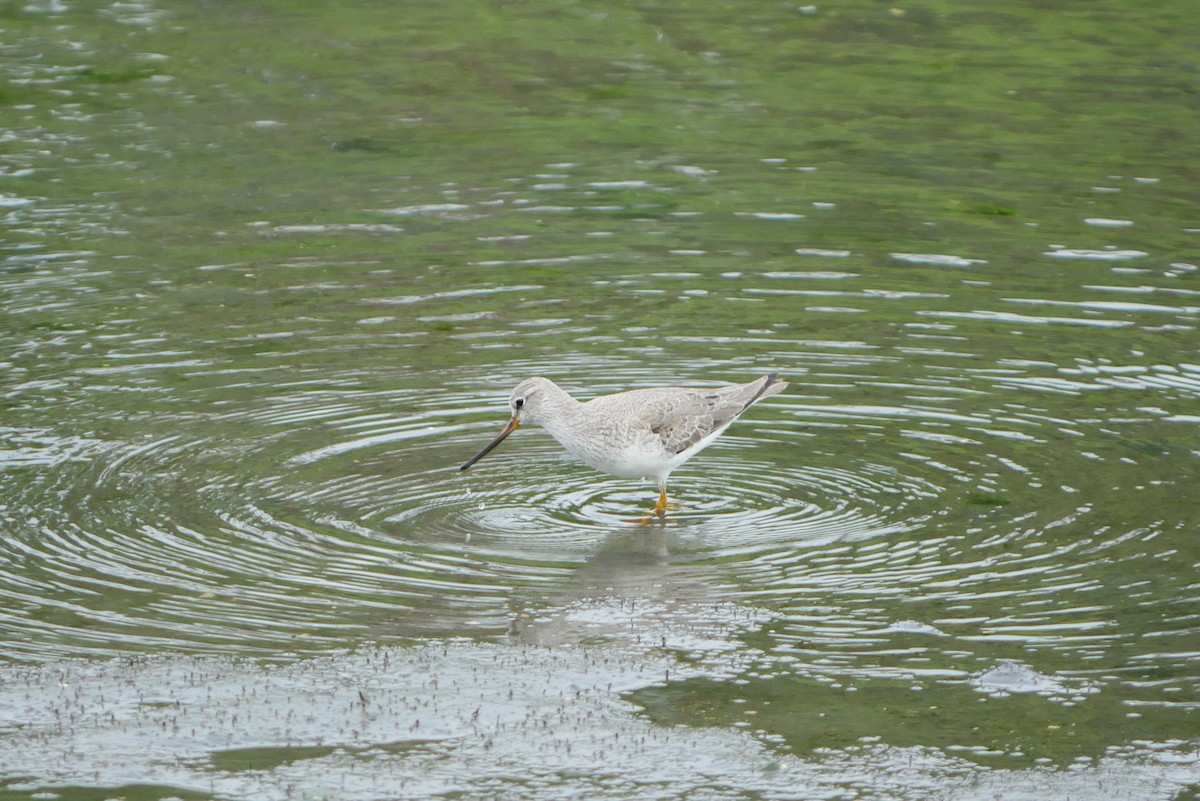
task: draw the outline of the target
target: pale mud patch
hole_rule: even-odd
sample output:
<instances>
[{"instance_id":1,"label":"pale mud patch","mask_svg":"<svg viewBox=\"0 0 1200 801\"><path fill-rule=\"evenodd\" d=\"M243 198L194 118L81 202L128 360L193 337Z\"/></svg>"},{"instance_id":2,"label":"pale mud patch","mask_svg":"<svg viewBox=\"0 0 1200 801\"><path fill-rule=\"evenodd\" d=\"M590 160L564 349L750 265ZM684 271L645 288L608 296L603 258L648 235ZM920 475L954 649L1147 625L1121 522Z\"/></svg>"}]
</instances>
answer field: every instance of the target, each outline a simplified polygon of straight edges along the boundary
<instances>
[{"instance_id":1,"label":"pale mud patch","mask_svg":"<svg viewBox=\"0 0 1200 801\"><path fill-rule=\"evenodd\" d=\"M1197 759L1178 744L1141 744L1068 769L993 770L933 747L893 748L872 738L848 748L820 749L805 759L786 753L770 732L725 727L662 726L651 723L626 694L696 676L729 680L745 662L739 636L762 625L769 614L729 603L581 599L526 624L508 644L445 639L408 647L375 647L278 664L231 657L175 655L95 661L73 660L0 670L0 744L9 791L152 785L234 799L307 798L367 799L432 797L449 794L525 799L590 798L1032 798L1052 783L1056 796L1077 799L1169 799L1200 777Z\"/></svg>"}]
</instances>

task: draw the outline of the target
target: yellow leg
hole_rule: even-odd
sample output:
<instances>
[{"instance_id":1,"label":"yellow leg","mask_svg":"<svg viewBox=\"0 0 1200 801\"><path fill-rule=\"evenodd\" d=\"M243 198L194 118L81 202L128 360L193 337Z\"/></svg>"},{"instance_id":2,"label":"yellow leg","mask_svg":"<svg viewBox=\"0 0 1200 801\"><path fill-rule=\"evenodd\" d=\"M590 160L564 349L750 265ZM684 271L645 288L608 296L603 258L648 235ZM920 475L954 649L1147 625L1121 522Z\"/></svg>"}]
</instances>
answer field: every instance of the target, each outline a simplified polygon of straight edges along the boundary
<instances>
[{"instance_id":1,"label":"yellow leg","mask_svg":"<svg viewBox=\"0 0 1200 801\"><path fill-rule=\"evenodd\" d=\"M665 515L668 503L665 487L660 486L660 494L652 515L633 521L644 525L656 521L665 521Z\"/></svg>"},{"instance_id":2,"label":"yellow leg","mask_svg":"<svg viewBox=\"0 0 1200 801\"><path fill-rule=\"evenodd\" d=\"M659 498L654 510L654 515L662 519L665 515L668 503L665 487L660 487L660 493Z\"/></svg>"}]
</instances>

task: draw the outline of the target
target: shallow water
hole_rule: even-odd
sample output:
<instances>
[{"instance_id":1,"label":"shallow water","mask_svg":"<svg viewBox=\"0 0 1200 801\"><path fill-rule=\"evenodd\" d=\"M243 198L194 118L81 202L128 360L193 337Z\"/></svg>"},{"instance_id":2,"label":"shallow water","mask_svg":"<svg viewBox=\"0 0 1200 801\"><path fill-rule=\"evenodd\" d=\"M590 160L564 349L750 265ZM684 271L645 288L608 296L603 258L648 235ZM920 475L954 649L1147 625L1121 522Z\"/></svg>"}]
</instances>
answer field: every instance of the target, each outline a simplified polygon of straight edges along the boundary
<instances>
[{"instance_id":1,"label":"shallow water","mask_svg":"<svg viewBox=\"0 0 1200 801\"><path fill-rule=\"evenodd\" d=\"M1200 786L1196 463L1200 453L1200 225L1194 115L1196 52L1185 2L1143 8L1112 2L986 11L944 2L906 10L862 2L825 7L467 4L451 13L370 3L331 7L49 2L3 10L0 182L0 643L0 797L394 798L462 794L502 798L1190 798ZM543 432L522 430L466 475L456 469L504 424L508 389L527 375L546 374L582 398L633 387L745 381L773 369L791 382L671 478L675 508L665 526L630 525L654 503L653 487L597 474L571 461Z\"/></svg>"}]
</instances>

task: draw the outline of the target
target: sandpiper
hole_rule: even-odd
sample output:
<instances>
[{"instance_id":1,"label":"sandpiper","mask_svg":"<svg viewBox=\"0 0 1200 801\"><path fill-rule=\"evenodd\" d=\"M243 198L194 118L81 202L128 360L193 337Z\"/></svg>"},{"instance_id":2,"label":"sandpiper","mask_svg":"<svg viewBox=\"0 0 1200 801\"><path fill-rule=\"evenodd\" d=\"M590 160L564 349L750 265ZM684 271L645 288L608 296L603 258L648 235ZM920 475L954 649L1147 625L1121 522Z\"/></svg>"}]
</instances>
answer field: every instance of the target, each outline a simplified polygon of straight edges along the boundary
<instances>
[{"instance_id":1,"label":"sandpiper","mask_svg":"<svg viewBox=\"0 0 1200 801\"><path fill-rule=\"evenodd\" d=\"M706 390L675 387L641 389L601 396L582 403L545 377L533 377L520 382L511 392L509 400L511 419L498 436L459 469L467 470L523 424L540 424L568 451L593 468L621 478L655 479L660 493L653 515L664 518L667 506L666 482L671 472L713 442L726 428L753 404L786 388L788 383L780 381L776 372L747 383Z\"/></svg>"}]
</instances>

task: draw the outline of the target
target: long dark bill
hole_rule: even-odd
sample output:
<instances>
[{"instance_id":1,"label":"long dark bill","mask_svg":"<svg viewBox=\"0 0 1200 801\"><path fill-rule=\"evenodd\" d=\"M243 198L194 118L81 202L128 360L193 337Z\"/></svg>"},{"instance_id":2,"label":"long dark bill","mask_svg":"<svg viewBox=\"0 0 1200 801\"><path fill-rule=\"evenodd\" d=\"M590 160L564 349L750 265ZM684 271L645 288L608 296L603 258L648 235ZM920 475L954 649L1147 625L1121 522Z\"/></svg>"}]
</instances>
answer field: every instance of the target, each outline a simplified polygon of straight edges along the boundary
<instances>
[{"instance_id":1,"label":"long dark bill","mask_svg":"<svg viewBox=\"0 0 1200 801\"><path fill-rule=\"evenodd\" d=\"M516 418L512 418L506 426L495 439L464 464L460 468L460 472L465 471L489 453L495 448L508 436L520 426L519 422Z\"/></svg>"}]
</instances>

